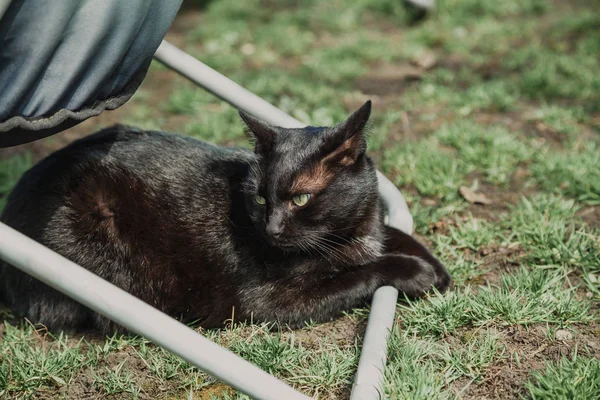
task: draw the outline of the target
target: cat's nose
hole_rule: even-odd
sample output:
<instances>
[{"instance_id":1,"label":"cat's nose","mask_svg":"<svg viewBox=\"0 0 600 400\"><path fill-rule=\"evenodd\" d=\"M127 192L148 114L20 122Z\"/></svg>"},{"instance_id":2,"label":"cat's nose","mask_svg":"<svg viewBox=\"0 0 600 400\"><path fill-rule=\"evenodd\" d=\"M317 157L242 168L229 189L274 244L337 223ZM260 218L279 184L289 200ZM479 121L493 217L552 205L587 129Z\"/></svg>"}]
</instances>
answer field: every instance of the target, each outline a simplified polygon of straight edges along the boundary
<instances>
[{"instance_id":1,"label":"cat's nose","mask_svg":"<svg viewBox=\"0 0 600 400\"><path fill-rule=\"evenodd\" d=\"M278 238L282 235L283 231L283 225L279 223L269 223L268 225L267 223L266 231L268 235L274 238Z\"/></svg>"}]
</instances>

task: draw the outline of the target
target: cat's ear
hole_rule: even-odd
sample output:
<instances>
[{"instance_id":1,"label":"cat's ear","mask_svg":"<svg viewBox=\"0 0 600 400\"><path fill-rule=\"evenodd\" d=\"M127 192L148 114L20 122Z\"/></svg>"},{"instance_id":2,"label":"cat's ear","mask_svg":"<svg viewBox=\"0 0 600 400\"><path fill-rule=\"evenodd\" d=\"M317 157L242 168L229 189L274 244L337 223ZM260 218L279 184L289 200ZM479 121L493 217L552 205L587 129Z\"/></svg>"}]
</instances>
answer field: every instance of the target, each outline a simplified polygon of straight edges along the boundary
<instances>
[{"instance_id":1,"label":"cat's ear","mask_svg":"<svg viewBox=\"0 0 600 400\"><path fill-rule=\"evenodd\" d=\"M342 123L327 131L324 137L324 143L327 154L324 161L330 162L334 162L340 165L348 166L354 164L360 156L366 152L367 145L366 140L366 127L371 111L371 101L369 100Z\"/></svg>"},{"instance_id":2,"label":"cat's ear","mask_svg":"<svg viewBox=\"0 0 600 400\"><path fill-rule=\"evenodd\" d=\"M247 127L247 132L255 141L255 152L258 154L267 154L272 148L275 139L276 133L274 129L271 126L260 120L251 116L243 111L239 110L239 114Z\"/></svg>"}]
</instances>

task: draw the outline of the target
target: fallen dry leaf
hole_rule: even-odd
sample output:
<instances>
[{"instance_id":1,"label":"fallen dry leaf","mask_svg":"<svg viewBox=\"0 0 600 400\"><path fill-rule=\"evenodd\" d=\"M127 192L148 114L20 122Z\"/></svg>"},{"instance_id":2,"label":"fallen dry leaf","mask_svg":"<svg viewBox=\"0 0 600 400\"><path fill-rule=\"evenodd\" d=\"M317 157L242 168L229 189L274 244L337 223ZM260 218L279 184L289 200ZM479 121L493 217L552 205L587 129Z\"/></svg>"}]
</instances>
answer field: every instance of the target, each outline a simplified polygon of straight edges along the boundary
<instances>
[{"instance_id":1,"label":"fallen dry leaf","mask_svg":"<svg viewBox=\"0 0 600 400\"><path fill-rule=\"evenodd\" d=\"M572 339L573 338L573 334L567 330L563 329L560 329L555 332L555 336L556 340L563 341L567 341Z\"/></svg>"},{"instance_id":2,"label":"fallen dry leaf","mask_svg":"<svg viewBox=\"0 0 600 400\"><path fill-rule=\"evenodd\" d=\"M468 201L469 203L476 204L488 205L493 202L482 193L476 193L471 189L465 186L460 186L459 191L460 195Z\"/></svg>"},{"instance_id":3,"label":"fallen dry leaf","mask_svg":"<svg viewBox=\"0 0 600 400\"><path fill-rule=\"evenodd\" d=\"M434 53L430 52L424 52L419 55L419 56L412 60L411 61L413 64L425 70L428 70L432 68L437 64L438 60L437 56Z\"/></svg>"}]
</instances>

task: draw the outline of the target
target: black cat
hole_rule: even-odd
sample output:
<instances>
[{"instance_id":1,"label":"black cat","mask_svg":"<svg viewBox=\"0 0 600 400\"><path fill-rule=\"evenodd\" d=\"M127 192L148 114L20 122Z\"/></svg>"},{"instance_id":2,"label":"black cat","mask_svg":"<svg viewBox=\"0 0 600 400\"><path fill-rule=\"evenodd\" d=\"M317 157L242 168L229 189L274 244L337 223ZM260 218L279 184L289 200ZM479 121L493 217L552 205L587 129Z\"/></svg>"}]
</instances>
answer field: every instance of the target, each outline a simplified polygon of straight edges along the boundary
<instances>
[{"instance_id":1,"label":"black cat","mask_svg":"<svg viewBox=\"0 0 600 400\"><path fill-rule=\"evenodd\" d=\"M219 327L235 313L235 320L278 321L295 327L308 320L324 321L363 303L382 285L393 285L409 297L417 297L434 287L444 291L451 280L444 266L411 236L383 225L383 212L378 190L375 165L366 154L365 127L372 107L369 101L337 127L310 127L298 129L275 128L247 115L240 113L255 141L255 151L219 147L183 136L116 126L77 141L48 157L25 173L10 196L0 220L168 314L184 321L197 321L205 328ZM16 313L54 329L113 331L115 324L11 266L0 267L0 290Z\"/></svg>"}]
</instances>

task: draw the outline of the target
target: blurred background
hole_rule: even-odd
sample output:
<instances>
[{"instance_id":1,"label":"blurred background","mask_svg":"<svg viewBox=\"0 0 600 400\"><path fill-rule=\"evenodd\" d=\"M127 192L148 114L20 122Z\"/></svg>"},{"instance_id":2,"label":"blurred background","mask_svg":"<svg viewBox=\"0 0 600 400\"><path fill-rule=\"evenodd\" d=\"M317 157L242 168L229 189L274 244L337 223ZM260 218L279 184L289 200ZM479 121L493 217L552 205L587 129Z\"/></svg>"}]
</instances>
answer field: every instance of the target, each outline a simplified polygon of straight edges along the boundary
<instances>
[{"instance_id":1,"label":"blurred background","mask_svg":"<svg viewBox=\"0 0 600 400\"><path fill-rule=\"evenodd\" d=\"M369 150L381 170L402 190L415 217L417 234L450 266L456 287L446 296L400 307L397 332L393 333L385 389L390 398L554 398L566 380L582 398L593 398L600 390L600 327L597 316L600 292L600 0L437 0L435 10L420 20L401 0L224 0L202 1L186 0L166 39L305 123L315 125L334 125L370 98L374 104ZM154 61L142 86L127 104L47 139L12 148L0 149L0 204L24 171L47 154L99 129L117 123L186 134L223 145L248 145L236 110ZM212 334L214 338L307 393L323 399L347 397L357 359L366 312L358 310L337 322L277 336L259 328L241 328ZM0 393L28 396L40 390L50 396L166 397L190 392L193 398L237 398L237 394L157 352L140 354L141 341L99 343L107 355L94 365L72 364L34 387L25 378L0 381ZM172 375L127 362L129 382L115 368L124 352L153 366L161 360L172 368ZM33 330L1 329L0 350L5 354L24 338L37 337ZM28 340L20 352L34 358L39 354ZM107 375L122 383L111 390ZM0 361L0 371L8 371L7 361ZM77 346L77 355L87 351Z\"/></svg>"},{"instance_id":2,"label":"blurred background","mask_svg":"<svg viewBox=\"0 0 600 400\"><path fill-rule=\"evenodd\" d=\"M498 165L477 165L457 147L471 140L485 147L476 130L493 127L514 140L531 139L554 151L559 144L589 154L600 125L600 76L597 72L600 50L598 1L505 0L496 2L469 0L438 0L436 10L426 20L414 24L402 0L262 1L186 0L166 39L307 124L320 125L335 124L368 98L375 103L370 152L399 184L413 186L423 195L432 195L434 189L445 198L452 198L456 188L473 169L480 168L493 183L507 183L525 155L499 150L503 159ZM242 129L235 110L155 62L141 88L129 103L115 112L107 112L57 136L25 146L1 150L3 172L27 164L81 136L117 122L148 128L183 133L224 144L244 144ZM571 182L565 192L599 202L598 187ZM411 169L430 169L437 166L444 170L428 190ZM549 182L542 166L534 176L537 184L558 189L565 174L552 174ZM470 126L456 142L440 133L440 127L463 123ZM441 155L412 166L410 158L426 146L430 156L440 149ZM455 148L459 157L454 157L438 144ZM29 160L18 160L8 161L16 154ZM489 157L479 158L488 164L495 161ZM593 156L587 166L595 165Z\"/></svg>"}]
</instances>

